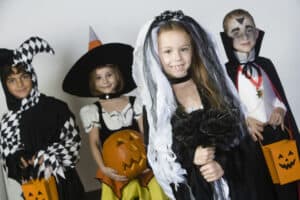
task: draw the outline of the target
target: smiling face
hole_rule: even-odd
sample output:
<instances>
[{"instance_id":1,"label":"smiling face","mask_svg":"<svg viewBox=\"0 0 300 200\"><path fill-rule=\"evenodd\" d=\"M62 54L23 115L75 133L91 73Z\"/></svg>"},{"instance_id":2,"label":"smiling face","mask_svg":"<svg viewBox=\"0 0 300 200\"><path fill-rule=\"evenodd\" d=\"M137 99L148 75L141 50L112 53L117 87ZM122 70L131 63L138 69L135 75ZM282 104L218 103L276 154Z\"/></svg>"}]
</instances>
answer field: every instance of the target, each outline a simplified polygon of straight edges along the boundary
<instances>
[{"instance_id":1,"label":"smiling face","mask_svg":"<svg viewBox=\"0 0 300 200\"><path fill-rule=\"evenodd\" d=\"M253 20L249 17L245 15L241 15L239 16L235 16L227 20L226 27L226 33L229 37L233 38L233 45L234 49L240 52L247 53L248 53L255 47L257 36L258 38L258 31L255 27Z\"/></svg>"},{"instance_id":2,"label":"smiling face","mask_svg":"<svg viewBox=\"0 0 300 200\"><path fill-rule=\"evenodd\" d=\"M192 59L192 48L190 36L183 30L176 29L172 30L161 31L158 36L158 52L159 56L164 72L169 76L173 78L181 78L187 75L189 69L191 65Z\"/></svg>"},{"instance_id":3,"label":"smiling face","mask_svg":"<svg viewBox=\"0 0 300 200\"><path fill-rule=\"evenodd\" d=\"M106 65L104 66L100 66L94 69L91 74L90 81L90 86L92 93L96 96L100 94L107 94L119 92L119 90L121 90L123 86L121 88L122 83L121 79L121 75L113 65Z\"/></svg>"},{"instance_id":4,"label":"smiling face","mask_svg":"<svg viewBox=\"0 0 300 200\"><path fill-rule=\"evenodd\" d=\"M32 88L32 82L31 75L27 73L22 71L20 72L18 72L16 68L12 68L12 71L13 73L7 76L6 81L6 85L9 92L14 96L19 99L25 98L29 95Z\"/></svg>"}]
</instances>

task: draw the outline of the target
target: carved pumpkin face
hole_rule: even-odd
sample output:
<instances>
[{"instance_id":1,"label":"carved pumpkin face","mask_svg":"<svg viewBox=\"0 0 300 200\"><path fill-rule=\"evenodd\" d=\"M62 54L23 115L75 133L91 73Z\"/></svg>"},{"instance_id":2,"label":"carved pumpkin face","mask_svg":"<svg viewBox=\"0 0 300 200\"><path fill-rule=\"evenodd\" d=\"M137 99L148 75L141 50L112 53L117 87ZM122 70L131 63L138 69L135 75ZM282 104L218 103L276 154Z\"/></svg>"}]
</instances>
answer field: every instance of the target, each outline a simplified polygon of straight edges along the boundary
<instances>
[{"instance_id":1,"label":"carved pumpkin face","mask_svg":"<svg viewBox=\"0 0 300 200\"><path fill-rule=\"evenodd\" d=\"M142 139L140 133L130 129L114 132L108 139L104 142L102 151L104 163L107 167L110 167L116 170L120 175L124 175L130 179L134 178L139 174L146 169L146 156L145 147Z\"/></svg>"},{"instance_id":2,"label":"carved pumpkin face","mask_svg":"<svg viewBox=\"0 0 300 200\"><path fill-rule=\"evenodd\" d=\"M50 199L47 196L46 192L44 190L46 189L36 189L36 190L35 189L28 191L24 191L23 194L26 200L43 200Z\"/></svg>"},{"instance_id":3,"label":"carved pumpkin face","mask_svg":"<svg viewBox=\"0 0 300 200\"><path fill-rule=\"evenodd\" d=\"M289 152L285 152L279 153L278 158L278 165L283 169L288 170L294 166L296 161L296 158L294 152L291 150L287 151Z\"/></svg>"},{"instance_id":4,"label":"carved pumpkin face","mask_svg":"<svg viewBox=\"0 0 300 200\"><path fill-rule=\"evenodd\" d=\"M22 188L24 199L29 200L58 200L58 196L55 179L53 176L48 180L43 179L39 180L33 180L28 182L24 184L22 184Z\"/></svg>"},{"instance_id":5,"label":"carved pumpkin face","mask_svg":"<svg viewBox=\"0 0 300 200\"><path fill-rule=\"evenodd\" d=\"M266 155L270 154L269 163L267 157L269 156L265 157L270 171L273 182L274 183L284 184L295 181L300 179L300 165L297 147L295 140L290 140L286 139L268 145L266 146L269 150L267 154ZM272 167L272 162L274 167L273 169Z\"/></svg>"}]
</instances>

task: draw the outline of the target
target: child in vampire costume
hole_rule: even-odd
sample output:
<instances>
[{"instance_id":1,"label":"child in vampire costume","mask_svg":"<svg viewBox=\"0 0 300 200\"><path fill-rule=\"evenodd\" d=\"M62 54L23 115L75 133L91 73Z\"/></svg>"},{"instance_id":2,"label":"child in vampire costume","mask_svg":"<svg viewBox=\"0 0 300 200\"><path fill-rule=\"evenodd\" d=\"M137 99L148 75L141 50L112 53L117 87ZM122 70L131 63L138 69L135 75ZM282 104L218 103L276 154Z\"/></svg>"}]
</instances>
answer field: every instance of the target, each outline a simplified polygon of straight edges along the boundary
<instances>
[{"instance_id":1,"label":"child in vampire costume","mask_svg":"<svg viewBox=\"0 0 300 200\"><path fill-rule=\"evenodd\" d=\"M32 178L43 177L47 179L52 175L55 176L60 200L82 200L84 192L82 184L76 171L75 166L79 159L79 150L81 142L74 116L68 107L66 103L52 97L47 96L39 92L38 87L36 74L31 64L34 55L41 52L46 52L55 53L46 41L38 37L32 37L22 43L17 50L0 49L0 64L1 80L9 111L3 115L0 125L0 152L8 171L8 176L21 184ZM20 85L29 76L31 83L31 88L26 97L21 98L12 94L8 86L8 83L15 81ZM10 76L21 74L19 80L10 80Z\"/></svg>"},{"instance_id":2,"label":"child in vampire costume","mask_svg":"<svg viewBox=\"0 0 300 200\"><path fill-rule=\"evenodd\" d=\"M264 33L263 31L256 29L254 19L247 11L241 9L237 9L228 13L223 20L223 25L224 31L221 35L226 53L229 61L226 64L226 69L229 76L236 87L245 109L247 124L251 135L256 144L256 150L252 153L256 155L258 160L257 179L256 183L260 196L258 199L273 199L277 200L286 199L297 199L297 183L295 182L283 185L273 184L263 157L258 140L261 140L262 144L269 144L284 138L289 138L288 134L283 132L285 127L291 130L299 148L299 134L298 129L288 103L285 93L278 75L273 64L269 59L259 56L259 53Z\"/></svg>"}]
</instances>

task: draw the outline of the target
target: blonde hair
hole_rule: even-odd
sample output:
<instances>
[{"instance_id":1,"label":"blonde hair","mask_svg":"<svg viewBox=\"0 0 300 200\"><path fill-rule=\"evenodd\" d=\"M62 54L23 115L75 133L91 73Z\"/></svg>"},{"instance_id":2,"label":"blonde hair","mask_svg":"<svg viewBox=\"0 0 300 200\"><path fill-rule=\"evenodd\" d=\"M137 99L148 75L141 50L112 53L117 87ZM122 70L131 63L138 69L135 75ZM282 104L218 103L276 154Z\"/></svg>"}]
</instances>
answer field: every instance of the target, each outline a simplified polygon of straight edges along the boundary
<instances>
[{"instance_id":1,"label":"blonde hair","mask_svg":"<svg viewBox=\"0 0 300 200\"><path fill-rule=\"evenodd\" d=\"M241 9L236 9L234 10L233 10L226 14L223 20L223 28L225 33L227 33L228 29L228 22L234 18L243 16L248 17L253 23L255 27L255 22L253 17L252 16L248 11Z\"/></svg>"},{"instance_id":2,"label":"blonde hair","mask_svg":"<svg viewBox=\"0 0 300 200\"><path fill-rule=\"evenodd\" d=\"M175 21L168 21L168 22L160 26L159 30L158 31L158 35L165 31L172 31L170 30L179 31L184 31L189 37L191 42L192 50L192 61L190 69L191 76L192 78L195 82L198 88L203 88L205 92L205 94L211 106L217 108L221 108L223 107L223 103L222 99L219 94L217 88L213 82L209 77L207 70L200 57L195 44L189 32L185 26L179 22Z\"/></svg>"},{"instance_id":3,"label":"blonde hair","mask_svg":"<svg viewBox=\"0 0 300 200\"><path fill-rule=\"evenodd\" d=\"M97 66L90 72L89 77L89 87L90 91L93 96L98 96L103 94L103 93L97 90L96 87L95 83L96 75L96 70L100 68L108 67L112 69L114 74L115 74L116 78L118 83L115 89L116 91L116 93L118 93L122 91L124 87L124 80L122 74L119 69L117 65L111 64L104 64L106 65L101 65Z\"/></svg>"}]
</instances>

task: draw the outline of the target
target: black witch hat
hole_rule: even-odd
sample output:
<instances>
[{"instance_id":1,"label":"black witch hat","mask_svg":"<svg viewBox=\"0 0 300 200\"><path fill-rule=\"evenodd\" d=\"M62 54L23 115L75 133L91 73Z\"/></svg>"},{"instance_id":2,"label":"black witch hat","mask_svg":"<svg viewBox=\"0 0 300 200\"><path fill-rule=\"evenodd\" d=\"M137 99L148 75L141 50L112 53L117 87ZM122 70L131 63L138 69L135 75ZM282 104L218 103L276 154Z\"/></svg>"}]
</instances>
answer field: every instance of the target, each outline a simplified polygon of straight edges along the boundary
<instances>
[{"instance_id":1,"label":"black witch hat","mask_svg":"<svg viewBox=\"0 0 300 200\"><path fill-rule=\"evenodd\" d=\"M78 96L83 97L91 97L95 96L91 94L89 84L89 75L91 71L97 67L106 65L107 64L116 64L122 74L123 78L125 82L125 85L121 93L125 93L129 92L135 88L136 86L132 77L131 72L131 67L133 60L133 49L130 45L119 43L112 43L102 44L92 29L90 27L90 36L89 51L80 58L72 67L66 76L63 82L63 90L68 93Z\"/></svg>"}]
</instances>

